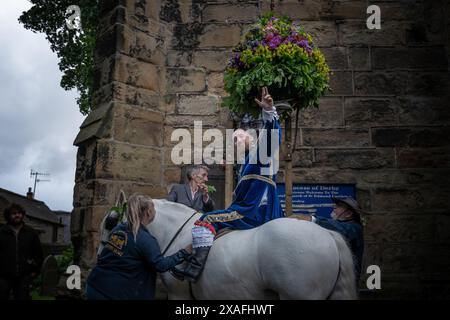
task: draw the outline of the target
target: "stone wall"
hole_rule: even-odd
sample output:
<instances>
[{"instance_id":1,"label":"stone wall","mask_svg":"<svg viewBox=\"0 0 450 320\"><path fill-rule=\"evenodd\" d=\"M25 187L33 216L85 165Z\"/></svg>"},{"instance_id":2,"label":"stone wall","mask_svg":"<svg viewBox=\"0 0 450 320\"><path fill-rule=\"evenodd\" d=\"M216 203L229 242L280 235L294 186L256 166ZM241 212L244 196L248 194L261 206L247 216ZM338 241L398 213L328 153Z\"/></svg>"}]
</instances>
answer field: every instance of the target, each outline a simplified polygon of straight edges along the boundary
<instances>
[{"instance_id":1,"label":"stone wall","mask_svg":"<svg viewBox=\"0 0 450 320\"><path fill-rule=\"evenodd\" d=\"M449 178L449 131L450 113L447 100L449 89L449 5L443 0L391 1L275 0L275 10L300 20L324 53L333 72L331 79L332 92L322 99L319 108L301 113L298 149L294 157L294 182L311 183L356 183L358 199L367 213L365 233L366 243L365 265L378 264L382 271L382 289L380 293L383 298L450 297L450 276L447 272L450 262L449 244L450 210L447 199ZM181 169L170 162L171 141L169 136L175 128L184 127L192 129L194 120L202 120L204 128L229 126L228 112L220 108L220 100L223 95L223 73L231 48L238 43L247 26L269 9L270 1L206 0L100 0L100 18L96 54L94 110L83 124L74 144L79 145L72 222L72 235L80 263L87 269L94 262L100 221L122 187L127 193L143 192L157 198L165 196L167 184L180 181ZM382 30L366 30L366 9L369 4L378 4L381 8Z\"/></svg>"}]
</instances>

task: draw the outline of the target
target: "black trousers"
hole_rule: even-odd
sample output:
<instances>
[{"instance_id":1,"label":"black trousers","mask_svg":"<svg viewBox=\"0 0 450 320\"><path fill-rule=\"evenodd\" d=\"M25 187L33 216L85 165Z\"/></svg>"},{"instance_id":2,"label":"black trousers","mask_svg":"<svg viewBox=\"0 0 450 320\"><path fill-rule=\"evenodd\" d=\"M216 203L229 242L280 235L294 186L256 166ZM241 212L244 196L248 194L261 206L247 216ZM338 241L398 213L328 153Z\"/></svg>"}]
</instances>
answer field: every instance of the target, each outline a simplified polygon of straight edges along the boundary
<instances>
[{"instance_id":1,"label":"black trousers","mask_svg":"<svg viewBox=\"0 0 450 320\"><path fill-rule=\"evenodd\" d=\"M11 290L12 292L14 300L31 300L30 292L31 276L20 276L22 277L6 278L0 278L0 300L8 300L11 296Z\"/></svg>"}]
</instances>

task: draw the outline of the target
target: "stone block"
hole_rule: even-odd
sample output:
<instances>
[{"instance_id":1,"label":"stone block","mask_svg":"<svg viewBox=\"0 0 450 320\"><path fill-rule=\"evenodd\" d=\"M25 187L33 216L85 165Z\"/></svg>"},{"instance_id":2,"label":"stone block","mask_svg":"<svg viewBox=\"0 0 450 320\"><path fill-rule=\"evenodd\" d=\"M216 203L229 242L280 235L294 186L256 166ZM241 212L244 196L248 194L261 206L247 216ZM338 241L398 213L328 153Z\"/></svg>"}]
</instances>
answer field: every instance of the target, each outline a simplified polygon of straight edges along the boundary
<instances>
[{"instance_id":1,"label":"stone block","mask_svg":"<svg viewBox=\"0 0 450 320\"><path fill-rule=\"evenodd\" d=\"M116 24L110 25L108 24L106 29L99 36L96 45L95 57L96 63L118 52L128 54L130 49L133 36L129 28L122 24Z\"/></svg>"},{"instance_id":2,"label":"stone block","mask_svg":"<svg viewBox=\"0 0 450 320\"><path fill-rule=\"evenodd\" d=\"M199 35L203 33L205 26L201 24L194 22L195 23L176 24L173 29L173 35L171 45L172 49L182 51L188 49L192 49L198 47L199 43L199 38L198 40Z\"/></svg>"},{"instance_id":3,"label":"stone block","mask_svg":"<svg viewBox=\"0 0 450 320\"><path fill-rule=\"evenodd\" d=\"M303 145L311 147L321 147L325 146L332 147L365 147L369 146L369 129L359 129L337 128L303 128L302 131Z\"/></svg>"},{"instance_id":4,"label":"stone block","mask_svg":"<svg viewBox=\"0 0 450 320\"><path fill-rule=\"evenodd\" d=\"M434 97L410 97L404 101L406 102L400 105L399 114L399 124L422 125L428 125L450 124L450 109L448 106L448 100L444 98Z\"/></svg>"},{"instance_id":5,"label":"stone block","mask_svg":"<svg viewBox=\"0 0 450 320\"><path fill-rule=\"evenodd\" d=\"M372 53L372 65L374 69L385 69L389 70L394 69L432 69L441 70L447 66L446 54L444 49L441 45L437 47L425 47L391 48L372 48L371 55Z\"/></svg>"},{"instance_id":6,"label":"stone block","mask_svg":"<svg viewBox=\"0 0 450 320\"><path fill-rule=\"evenodd\" d=\"M314 44L320 47L331 47L336 46L337 42L337 34L336 25L334 21L303 21L303 20L299 22L304 28L307 33L312 35Z\"/></svg>"},{"instance_id":7,"label":"stone block","mask_svg":"<svg viewBox=\"0 0 450 320\"><path fill-rule=\"evenodd\" d=\"M366 12L367 6L365 2L359 1L322 1L322 10L319 16L323 19L331 20L354 19L361 19L362 17L366 17Z\"/></svg>"},{"instance_id":8,"label":"stone block","mask_svg":"<svg viewBox=\"0 0 450 320\"><path fill-rule=\"evenodd\" d=\"M349 67L354 70L361 71L370 70L371 68L370 55L370 51L368 47L349 47L348 50Z\"/></svg>"},{"instance_id":9,"label":"stone block","mask_svg":"<svg viewBox=\"0 0 450 320\"><path fill-rule=\"evenodd\" d=\"M347 69L348 67L348 60L347 51L345 47L333 47L329 48L321 48L321 52L324 54L327 63L331 70L338 70Z\"/></svg>"},{"instance_id":10,"label":"stone block","mask_svg":"<svg viewBox=\"0 0 450 320\"><path fill-rule=\"evenodd\" d=\"M308 167L306 168L312 167L313 161L313 149L311 148L299 148L295 150L295 151L292 155L292 166L296 168L303 168ZM284 153L280 153L280 160L283 160L283 155L286 153L282 152Z\"/></svg>"},{"instance_id":11,"label":"stone block","mask_svg":"<svg viewBox=\"0 0 450 320\"><path fill-rule=\"evenodd\" d=\"M74 209L71 213L70 231L72 235L80 235L82 232L84 222L85 208L74 208Z\"/></svg>"},{"instance_id":12,"label":"stone block","mask_svg":"<svg viewBox=\"0 0 450 320\"><path fill-rule=\"evenodd\" d=\"M353 93L353 83L352 72L350 71L335 71L331 73L330 78L330 85L331 91L330 89L329 95L352 95Z\"/></svg>"},{"instance_id":13,"label":"stone block","mask_svg":"<svg viewBox=\"0 0 450 320\"><path fill-rule=\"evenodd\" d=\"M100 230L100 225L103 219L110 211L111 207L115 205L115 203L111 203L110 205L102 206L87 207L85 212L85 216L84 231L89 232L99 232Z\"/></svg>"},{"instance_id":14,"label":"stone block","mask_svg":"<svg viewBox=\"0 0 450 320\"><path fill-rule=\"evenodd\" d=\"M355 72L354 77L355 95L398 95L404 93L408 77L406 72Z\"/></svg>"},{"instance_id":15,"label":"stone block","mask_svg":"<svg viewBox=\"0 0 450 320\"><path fill-rule=\"evenodd\" d=\"M142 61L148 62L159 66L163 66L166 60L165 47L165 40L161 36L155 35L150 35L146 33L139 31L135 31L135 40L129 51L132 56Z\"/></svg>"},{"instance_id":16,"label":"stone block","mask_svg":"<svg viewBox=\"0 0 450 320\"><path fill-rule=\"evenodd\" d=\"M318 167L346 169L355 169L360 170L365 169L388 168L394 167L395 163L395 159L394 150L386 148L381 148L373 149L369 148L347 149L333 149L319 148L315 150L315 158L314 167Z\"/></svg>"},{"instance_id":17,"label":"stone block","mask_svg":"<svg viewBox=\"0 0 450 320\"><path fill-rule=\"evenodd\" d=\"M330 126L332 127L339 126L343 125L343 111L342 102L341 98L325 97L320 99L318 108L311 107L306 109L301 110L299 114L299 125L303 127L326 127Z\"/></svg>"},{"instance_id":18,"label":"stone block","mask_svg":"<svg viewBox=\"0 0 450 320\"><path fill-rule=\"evenodd\" d=\"M418 96L434 96L432 97L441 96L446 96L450 91L450 77L449 73L445 71L439 72L413 72L409 73L408 84L406 92L408 94Z\"/></svg>"},{"instance_id":19,"label":"stone block","mask_svg":"<svg viewBox=\"0 0 450 320\"><path fill-rule=\"evenodd\" d=\"M372 209L376 211L389 212L401 212L408 214L415 212L419 212L422 214L427 211L431 211L436 212L437 210L444 211L449 209L446 190L438 189L433 190L429 188L419 188L410 186L406 187L379 188L376 188L373 193L372 200Z\"/></svg>"},{"instance_id":20,"label":"stone block","mask_svg":"<svg viewBox=\"0 0 450 320\"><path fill-rule=\"evenodd\" d=\"M415 185L421 185L428 188L430 185L439 186L444 186L450 183L450 169L444 169L437 170L429 169L405 169L401 170L395 169L384 169L382 170L372 170L361 172L360 177L361 182L371 185L390 186Z\"/></svg>"},{"instance_id":21,"label":"stone block","mask_svg":"<svg viewBox=\"0 0 450 320\"><path fill-rule=\"evenodd\" d=\"M167 65L167 66L172 67L187 67L191 65L192 63L192 51L187 51L169 50L167 54L167 59L166 57Z\"/></svg>"},{"instance_id":22,"label":"stone block","mask_svg":"<svg viewBox=\"0 0 450 320\"><path fill-rule=\"evenodd\" d=\"M345 99L344 108L345 124L354 127L366 127L381 124L397 124L397 101L392 99L360 98L349 98L351 97Z\"/></svg>"},{"instance_id":23,"label":"stone block","mask_svg":"<svg viewBox=\"0 0 450 320\"><path fill-rule=\"evenodd\" d=\"M405 24L395 21L385 21L382 25L382 29L368 29L366 25L366 20L361 20L357 21L344 21L339 24L340 45L355 45L388 46L401 45L405 44L405 31L406 27Z\"/></svg>"},{"instance_id":24,"label":"stone block","mask_svg":"<svg viewBox=\"0 0 450 320\"><path fill-rule=\"evenodd\" d=\"M368 241L385 242L407 243L419 241L421 242L430 241L433 239L434 220L430 217L425 215L375 215L366 216L367 224L366 237Z\"/></svg>"},{"instance_id":25,"label":"stone block","mask_svg":"<svg viewBox=\"0 0 450 320\"><path fill-rule=\"evenodd\" d=\"M168 81L167 85L168 89L168 93L194 92L201 92L205 91L206 87L206 76L204 71L200 69L176 68L169 68L167 72Z\"/></svg>"},{"instance_id":26,"label":"stone block","mask_svg":"<svg viewBox=\"0 0 450 320\"><path fill-rule=\"evenodd\" d=\"M450 148L399 148L397 152L397 160L399 168L429 168L450 167Z\"/></svg>"},{"instance_id":27,"label":"stone block","mask_svg":"<svg viewBox=\"0 0 450 320\"><path fill-rule=\"evenodd\" d=\"M175 183L180 183L181 179L181 169L178 167L169 167L164 170L164 176L166 185L169 185Z\"/></svg>"},{"instance_id":28,"label":"stone block","mask_svg":"<svg viewBox=\"0 0 450 320\"><path fill-rule=\"evenodd\" d=\"M449 135L450 133L448 128L444 127L440 128L438 127L423 127L419 128L397 127L380 127L372 129L372 145L379 147L392 147L399 146L422 147L428 147L449 146L450 142Z\"/></svg>"},{"instance_id":29,"label":"stone block","mask_svg":"<svg viewBox=\"0 0 450 320\"><path fill-rule=\"evenodd\" d=\"M114 124L113 128L114 132L114 139L118 141L149 146L155 146L159 147L163 145L162 129L163 127L163 115L164 114L143 108L118 104L115 108Z\"/></svg>"},{"instance_id":30,"label":"stone block","mask_svg":"<svg viewBox=\"0 0 450 320\"><path fill-rule=\"evenodd\" d=\"M434 240L438 243L446 243L446 244L450 243L450 215L446 214L436 215L436 231L435 238Z\"/></svg>"},{"instance_id":31,"label":"stone block","mask_svg":"<svg viewBox=\"0 0 450 320\"><path fill-rule=\"evenodd\" d=\"M197 116L189 115L184 115L172 114L166 116L166 125L177 127L185 127L189 128L194 126L194 121L201 121L203 128L217 127L218 119L217 115L195 115Z\"/></svg>"},{"instance_id":32,"label":"stone block","mask_svg":"<svg viewBox=\"0 0 450 320\"><path fill-rule=\"evenodd\" d=\"M205 51L195 51L193 57L193 61L194 65L198 67L202 67L210 71L218 71L223 72L227 66L228 60L232 54L227 51Z\"/></svg>"},{"instance_id":33,"label":"stone block","mask_svg":"<svg viewBox=\"0 0 450 320\"><path fill-rule=\"evenodd\" d=\"M80 182L75 184L74 189L74 193L73 206L76 208L81 207L85 207L94 205L94 200L95 182L91 181L83 181L85 182Z\"/></svg>"},{"instance_id":34,"label":"stone block","mask_svg":"<svg viewBox=\"0 0 450 320\"><path fill-rule=\"evenodd\" d=\"M160 150L152 148L132 145L124 143L118 143L102 141L98 143L96 177L102 179L114 179L148 183L159 185L161 182L161 173L162 153Z\"/></svg>"},{"instance_id":35,"label":"stone block","mask_svg":"<svg viewBox=\"0 0 450 320\"><path fill-rule=\"evenodd\" d=\"M295 0L285 0L281 1L275 2L275 8L276 12L282 15L286 15L293 19L310 20L319 20L322 10L322 5L320 2L312 0L305 0L301 1ZM260 3L260 9L263 14L270 11L270 0L261 0Z\"/></svg>"},{"instance_id":36,"label":"stone block","mask_svg":"<svg viewBox=\"0 0 450 320\"><path fill-rule=\"evenodd\" d=\"M104 180L100 179L95 182L95 194L94 205L99 206L113 206L116 202L120 192L122 189L127 197L134 193L141 194L149 196L153 198L157 198L166 197L165 188L161 186L144 183L128 181L112 180Z\"/></svg>"},{"instance_id":37,"label":"stone block","mask_svg":"<svg viewBox=\"0 0 450 320\"><path fill-rule=\"evenodd\" d=\"M82 248L80 260L80 267L85 270L94 266L97 260L97 253L100 241L100 236L99 232L88 232L83 235L81 248Z\"/></svg>"},{"instance_id":38,"label":"stone block","mask_svg":"<svg viewBox=\"0 0 450 320\"><path fill-rule=\"evenodd\" d=\"M157 92L159 92L160 88L160 77L161 75L159 69L156 65L133 59L123 55L118 55L116 61L116 65L113 76L113 80L121 82L137 87Z\"/></svg>"},{"instance_id":39,"label":"stone block","mask_svg":"<svg viewBox=\"0 0 450 320\"><path fill-rule=\"evenodd\" d=\"M178 114L195 115L212 115L217 113L220 99L216 96L194 95L181 95L177 97L176 107L176 111Z\"/></svg>"},{"instance_id":40,"label":"stone block","mask_svg":"<svg viewBox=\"0 0 450 320\"><path fill-rule=\"evenodd\" d=\"M210 72L207 77L207 82L208 92L211 94L218 95L222 97L226 96L228 95L224 89L224 76L222 72Z\"/></svg>"},{"instance_id":41,"label":"stone block","mask_svg":"<svg viewBox=\"0 0 450 320\"><path fill-rule=\"evenodd\" d=\"M229 47L233 47L239 43L241 35L241 30L239 26L231 24L229 25L209 24L205 26L202 32L198 37L199 44L198 45L199 48Z\"/></svg>"},{"instance_id":42,"label":"stone block","mask_svg":"<svg viewBox=\"0 0 450 320\"><path fill-rule=\"evenodd\" d=\"M202 17L202 22L224 22L228 23L235 22L255 22L258 18L259 14L258 3L241 3L239 4L207 4L204 8L201 15Z\"/></svg>"}]
</instances>

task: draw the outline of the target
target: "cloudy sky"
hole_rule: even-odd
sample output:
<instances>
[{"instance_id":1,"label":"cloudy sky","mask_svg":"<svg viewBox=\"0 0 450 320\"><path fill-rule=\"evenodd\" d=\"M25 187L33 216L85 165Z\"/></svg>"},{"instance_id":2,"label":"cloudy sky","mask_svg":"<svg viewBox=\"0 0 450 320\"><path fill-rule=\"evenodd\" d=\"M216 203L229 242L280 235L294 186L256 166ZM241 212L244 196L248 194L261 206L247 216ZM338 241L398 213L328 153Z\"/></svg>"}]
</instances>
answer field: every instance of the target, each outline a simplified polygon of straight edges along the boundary
<instances>
[{"instance_id":1,"label":"cloudy sky","mask_svg":"<svg viewBox=\"0 0 450 320\"><path fill-rule=\"evenodd\" d=\"M28 188L33 186L34 180L30 178L30 170L51 173L50 182L37 183L36 198L45 202L53 210L71 210L76 159L76 149L73 145L78 129L84 118L78 110L75 99L77 95L76 91L65 91L59 85L61 74L58 68L56 54L51 51L48 43L43 34L36 34L24 28L18 21L19 16L31 6L27 0L4 1L0 7L0 41L2 45L0 51L0 187L24 195Z\"/></svg>"}]
</instances>

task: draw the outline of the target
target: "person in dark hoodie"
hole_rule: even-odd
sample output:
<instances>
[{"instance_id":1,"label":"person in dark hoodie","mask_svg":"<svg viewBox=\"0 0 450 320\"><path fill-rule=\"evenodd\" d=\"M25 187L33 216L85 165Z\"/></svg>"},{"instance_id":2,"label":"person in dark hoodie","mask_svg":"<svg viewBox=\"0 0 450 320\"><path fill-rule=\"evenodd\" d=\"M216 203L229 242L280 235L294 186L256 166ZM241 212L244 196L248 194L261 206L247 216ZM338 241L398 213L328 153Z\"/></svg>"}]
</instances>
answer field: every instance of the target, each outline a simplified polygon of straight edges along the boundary
<instances>
[{"instance_id":1,"label":"person in dark hoodie","mask_svg":"<svg viewBox=\"0 0 450 320\"><path fill-rule=\"evenodd\" d=\"M128 198L126 216L127 222L121 223L112 230L108 240L99 256L97 263L88 277L86 288L86 296L88 300L149 300L154 299L156 282L156 272L165 272L184 261L191 253L183 248L173 255L166 257L162 255L157 240L153 237L145 226L152 222L156 214L153 202L150 197L142 195L133 195Z\"/></svg>"},{"instance_id":2,"label":"person in dark hoodie","mask_svg":"<svg viewBox=\"0 0 450 320\"><path fill-rule=\"evenodd\" d=\"M362 263L364 247L363 226L361 218L361 208L354 198L331 198L335 204L335 207L331 214L331 218L327 218L318 216L302 215L295 215L293 218L302 220L311 221L327 229L340 233L344 238L348 244L353 255L355 276L357 282L360 278Z\"/></svg>"},{"instance_id":3,"label":"person in dark hoodie","mask_svg":"<svg viewBox=\"0 0 450 320\"><path fill-rule=\"evenodd\" d=\"M27 300L31 299L29 290L32 280L39 274L43 260L43 253L38 233L31 227L25 224L24 220L26 213L23 207L17 204L12 204L4 210L4 217L7 223L0 228L0 300L8 300L12 291L14 300Z\"/></svg>"}]
</instances>

